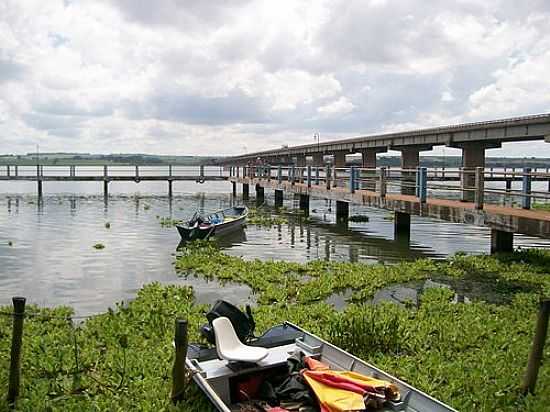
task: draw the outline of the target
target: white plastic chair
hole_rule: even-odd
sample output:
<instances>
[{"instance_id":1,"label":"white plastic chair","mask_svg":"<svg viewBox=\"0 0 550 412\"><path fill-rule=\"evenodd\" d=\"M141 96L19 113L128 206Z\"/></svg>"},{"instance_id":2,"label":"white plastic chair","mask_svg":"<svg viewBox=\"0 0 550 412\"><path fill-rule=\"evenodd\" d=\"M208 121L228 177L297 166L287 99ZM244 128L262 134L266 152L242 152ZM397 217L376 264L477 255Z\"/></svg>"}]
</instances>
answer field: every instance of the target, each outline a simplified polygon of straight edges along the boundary
<instances>
[{"instance_id":1,"label":"white plastic chair","mask_svg":"<svg viewBox=\"0 0 550 412\"><path fill-rule=\"evenodd\" d=\"M227 317L220 317L213 320L212 325L214 330L217 353L220 358L228 361L256 363L264 358L268 355L268 351L266 348L249 346L242 343L237 336L232 324Z\"/></svg>"}]
</instances>

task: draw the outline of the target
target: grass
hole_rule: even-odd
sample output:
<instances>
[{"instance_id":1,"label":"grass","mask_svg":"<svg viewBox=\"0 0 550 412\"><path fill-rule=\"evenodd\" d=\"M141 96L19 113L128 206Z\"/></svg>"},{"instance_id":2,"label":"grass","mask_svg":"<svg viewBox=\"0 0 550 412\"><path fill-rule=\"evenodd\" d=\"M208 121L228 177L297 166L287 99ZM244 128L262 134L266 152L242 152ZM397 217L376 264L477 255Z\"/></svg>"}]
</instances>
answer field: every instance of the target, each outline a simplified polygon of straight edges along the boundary
<instances>
[{"instance_id":1,"label":"grass","mask_svg":"<svg viewBox=\"0 0 550 412\"><path fill-rule=\"evenodd\" d=\"M539 210L550 211L550 203L544 203L536 202L532 204L532 208L535 209Z\"/></svg>"},{"instance_id":2,"label":"grass","mask_svg":"<svg viewBox=\"0 0 550 412\"><path fill-rule=\"evenodd\" d=\"M546 347L536 395L520 396L519 389L533 335L539 297L550 296L549 252L527 250L503 256L472 256L458 255L446 261L421 260L390 266L315 261L301 264L278 261L249 261L223 254L213 242L195 242L182 251L175 261L176 272L248 284L255 292L260 303L254 311L258 333L287 319L329 340L460 410L493 411L545 411L550 403L550 364L550 345ZM76 326L64 318L72 316L71 308L45 309L31 306L28 311L37 314L25 320L21 396L16 411L105 411L118 410L203 412L213 410L195 385L189 387L186 401L178 408L171 405L169 399L174 351L171 344L175 318L188 318L191 341L198 341L198 326L205 321L206 306L195 304L191 287L164 286L154 283L143 287L132 302L120 304L106 313L95 316ZM420 306L384 304L374 306L361 303L385 285L435 277L486 279L512 298L507 305L496 305L480 301L467 304L453 303L453 291L447 289L429 289L422 296ZM7 387L11 322L10 317L0 316L0 387ZM331 293L351 287L355 301L340 313L322 300ZM517 282L531 287L520 292L507 286ZM0 401L0 411L8 411L3 396Z\"/></svg>"}]
</instances>

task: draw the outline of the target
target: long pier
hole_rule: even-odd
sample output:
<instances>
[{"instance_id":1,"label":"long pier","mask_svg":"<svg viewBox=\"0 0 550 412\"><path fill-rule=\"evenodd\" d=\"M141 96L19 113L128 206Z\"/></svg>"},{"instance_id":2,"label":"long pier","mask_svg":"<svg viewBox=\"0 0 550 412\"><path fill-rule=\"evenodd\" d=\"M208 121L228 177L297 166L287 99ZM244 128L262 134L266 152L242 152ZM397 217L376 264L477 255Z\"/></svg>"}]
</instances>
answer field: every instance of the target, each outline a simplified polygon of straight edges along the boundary
<instances>
[{"instance_id":1,"label":"long pier","mask_svg":"<svg viewBox=\"0 0 550 412\"><path fill-rule=\"evenodd\" d=\"M109 182L120 181L140 183L142 181L166 181L168 185L168 196L173 197L173 181L194 181L201 184L207 181L226 181L227 177L221 167L189 166L175 166L171 165L163 166L154 165L114 166L107 165L95 166L46 166L42 165L26 166L7 165L0 167L0 181L37 181L37 193L39 197L43 197L43 182L53 181L62 182L78 181L83 182L103 182L103 191L106 198L109 194Z\"/></svg>"},{"instance_id":2,"label":"long pier","mask_svg":"<svg viewBox=\"0 0 550 412\"><path fill-rule=\"evenodd\" d=\"M336 216L338 220L347 220L351 203L384 209L394 212L394 227L396 235L410 236L411 215L424 216L452 222L485 226L491 229L491 252L511 251L513 247L513 234L518 233L550 239L550 211L532 209L533 201L550 202L550 192L532 190L531 184L534 178L545 181L550 177L549 173L529 171L515 172L515 178L521 178L522 184L521 190L485 188L485 176L497 173L503 176L508 172L498 172L477 168L474 172L475 185L471 187L465 185L466 179L459 175L460 184L454 186L429 183L427 168L388 170L384 167L378 169L353 167L349 168L290 167L251 166L230 168L230 179L235 194L237 184L242 184L244 198L249 197L250 186L255 187L257 200L263 200L265 188L275 190L275 205L282 205L283 192L294 193L300 197L300 207L308 212L310 196L336 200ZM519 206L493 204L498 197L520 199ZM436 191L443 191L448 198L437 198ZM462 170L460 175L471 172Z\"/></svg>"}]
</instances>

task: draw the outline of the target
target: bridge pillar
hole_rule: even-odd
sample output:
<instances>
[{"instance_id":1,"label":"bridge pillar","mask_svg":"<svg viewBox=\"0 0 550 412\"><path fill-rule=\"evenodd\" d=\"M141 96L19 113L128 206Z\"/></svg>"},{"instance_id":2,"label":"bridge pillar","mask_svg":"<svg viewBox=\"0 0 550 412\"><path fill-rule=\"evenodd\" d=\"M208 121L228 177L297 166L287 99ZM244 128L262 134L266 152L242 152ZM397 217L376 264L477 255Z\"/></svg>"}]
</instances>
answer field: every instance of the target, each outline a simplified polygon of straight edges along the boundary
<instances>
[{"instance_id":1,"label":"bridge pillar","mask_svg":"<svg viewBox=\"0 0 550 412\"><path fill-rule=\"evenodd\" d=\"M513 232L506 232L494 229L491 229L491 254L505 252L513 252L513 239L514 235Z\"/></svg>"},{"instance_id":2,"label":"bridge pillar","mask_svg":"<svg viewBox=\"0 0 550 412\"><path fill-rule=\"evenodd\" d=\"M344 168L346 164L346 156L347 152L345 151L338 151L334 152L334 158L333 163L335 168Z\"/></svg>"},{"instance_id":3,"label":"bridge pillar","mask_svg":"<svg viewBox=\"0 0 550 412\"><path fill-rule=\"evenodd\" d=\"M336 204L336 218L337 222L346 221L348 220L349 216L349 203L344 201L338 201L337 199Z\"/></svg>"},{"instance_id":4,"label":"bridge pillar","mask_svg":"<svg viewBox=\"0 0 550 412\"><path fill-rule=\"evenodd\" d=\"M419 165L419 156L420 148L414 147L406 147L402 148L396 148L401 151L401 169L407 169L412 171L402 172L401 189L401 194L410 195L415 195L415 173L412 169L416 170Z\"/></svg>"},{"instance_id":5,"label":"bridge pillar","mask_svg":"<svg viewBox=\"0 0 550 412\"><path fill-rule=\"evenodd\" d=\"M402 238L406 237L410 237L410 229L411 215L407 213L399 212L396 211L394 214L394 237L396 238L400 237Z\"/></svg>"},{"instance_id":6,"label":"bridge pillar","mask_svg":"<svg viewBox=\"0 0 550 412\"><path fill-rule=\"evenodd\" d=\"M322 153L314 153L312 157L313 165L316 166L323 166L324 164L324 154Z\"/></svg>"},{"instance_id":7,"label":"bridge pillar","mask_svg":"<svg viewBox=\"0 0 550 412\"><path fill-rule=\"evenodd\" d=\"M275 203L275 207L277 207L278 208L283 206L283 191L281 190L276 190L274 191Z\"/></svg>"},{"instance_id":8,"label":"bridge pillar","mask_svg":"<svg viewBox=\"0 0 550 412\"><path fill-rule=\"evenodd\" d=\"M299 205L300 209L304 211L307 216L309 213L309 199L310 199L309 195L304 194L300 194L299 201Z\"/></svg>"},{"instance_id":9,"label":"bridge pillar","mask_svg":"<svg viewBox=\"0 0 550 412\"><path fill-rule=\"evenodd\" d=\"M369 169L376 169L377 165L377 153L386 152L386 148L368 148L360 151L362 158L362 167ZM371 182L367 182L361 185L364 189L372 191L376 190L376 170L370 171L370 170L365 172L365 178L374 180Z\"/></svg>"},{"instance_id":10,"label":"bridge pillar","mask_svg":"<svg viewBox=\"0 0 550 412\"><path fill-rule=\"evenodd\" d=\"M243 200L248 200L249 198L249 184L243 183L242 186L242 190Z\"/></svg>"}]
</instances>

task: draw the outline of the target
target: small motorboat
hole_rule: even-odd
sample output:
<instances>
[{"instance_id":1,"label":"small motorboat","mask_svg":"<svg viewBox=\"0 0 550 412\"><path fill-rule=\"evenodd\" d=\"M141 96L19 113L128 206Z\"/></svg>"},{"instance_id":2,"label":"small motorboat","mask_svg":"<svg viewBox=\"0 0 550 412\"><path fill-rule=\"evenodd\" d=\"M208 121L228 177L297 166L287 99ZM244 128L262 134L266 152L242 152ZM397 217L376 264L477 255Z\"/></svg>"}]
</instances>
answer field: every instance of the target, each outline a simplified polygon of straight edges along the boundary
<instances>
[{"instance_id":1,"label":"small motorboat","mask_svg":"<svg viewBox=\"0 0 550 412\"><path fill-rule=\"evenodd\" d=\"M373 405L379 411L437 412L456 411L452 408L389 374L289 322L272 327L259 337L252 336L255 326L250 307L246 307L246 314L226 301L217 301L206 316L209 323L201 327L201 333L212 346L200 344L190 344L187 349L186 366L198 386L206 395L217 410L222 412L249 411L282 411L296 408L298 403L306 403L305 410L346 411L372 410ZM299 364L299 359L305 360L306 367L300 366L292 371L290 366ZM273 398L280 395L291 400ZM313 364L314 370L308 369Z\"/></svg>"},{"instance_id":2,"label":"small motorboat","mask_svg":"<svg viewBox=\"0 0 550 412\"><path fill-rule=\"evenodd\" d=\"M188 222L177 224L176 227L183 241L189 241L199 239L206 239L212 236L227 233L242 228L245 223L246 217L248 214L248 208L245 206L236 206L211 213L205 216L197 211Z\"/></svg>"}]
</instances>

